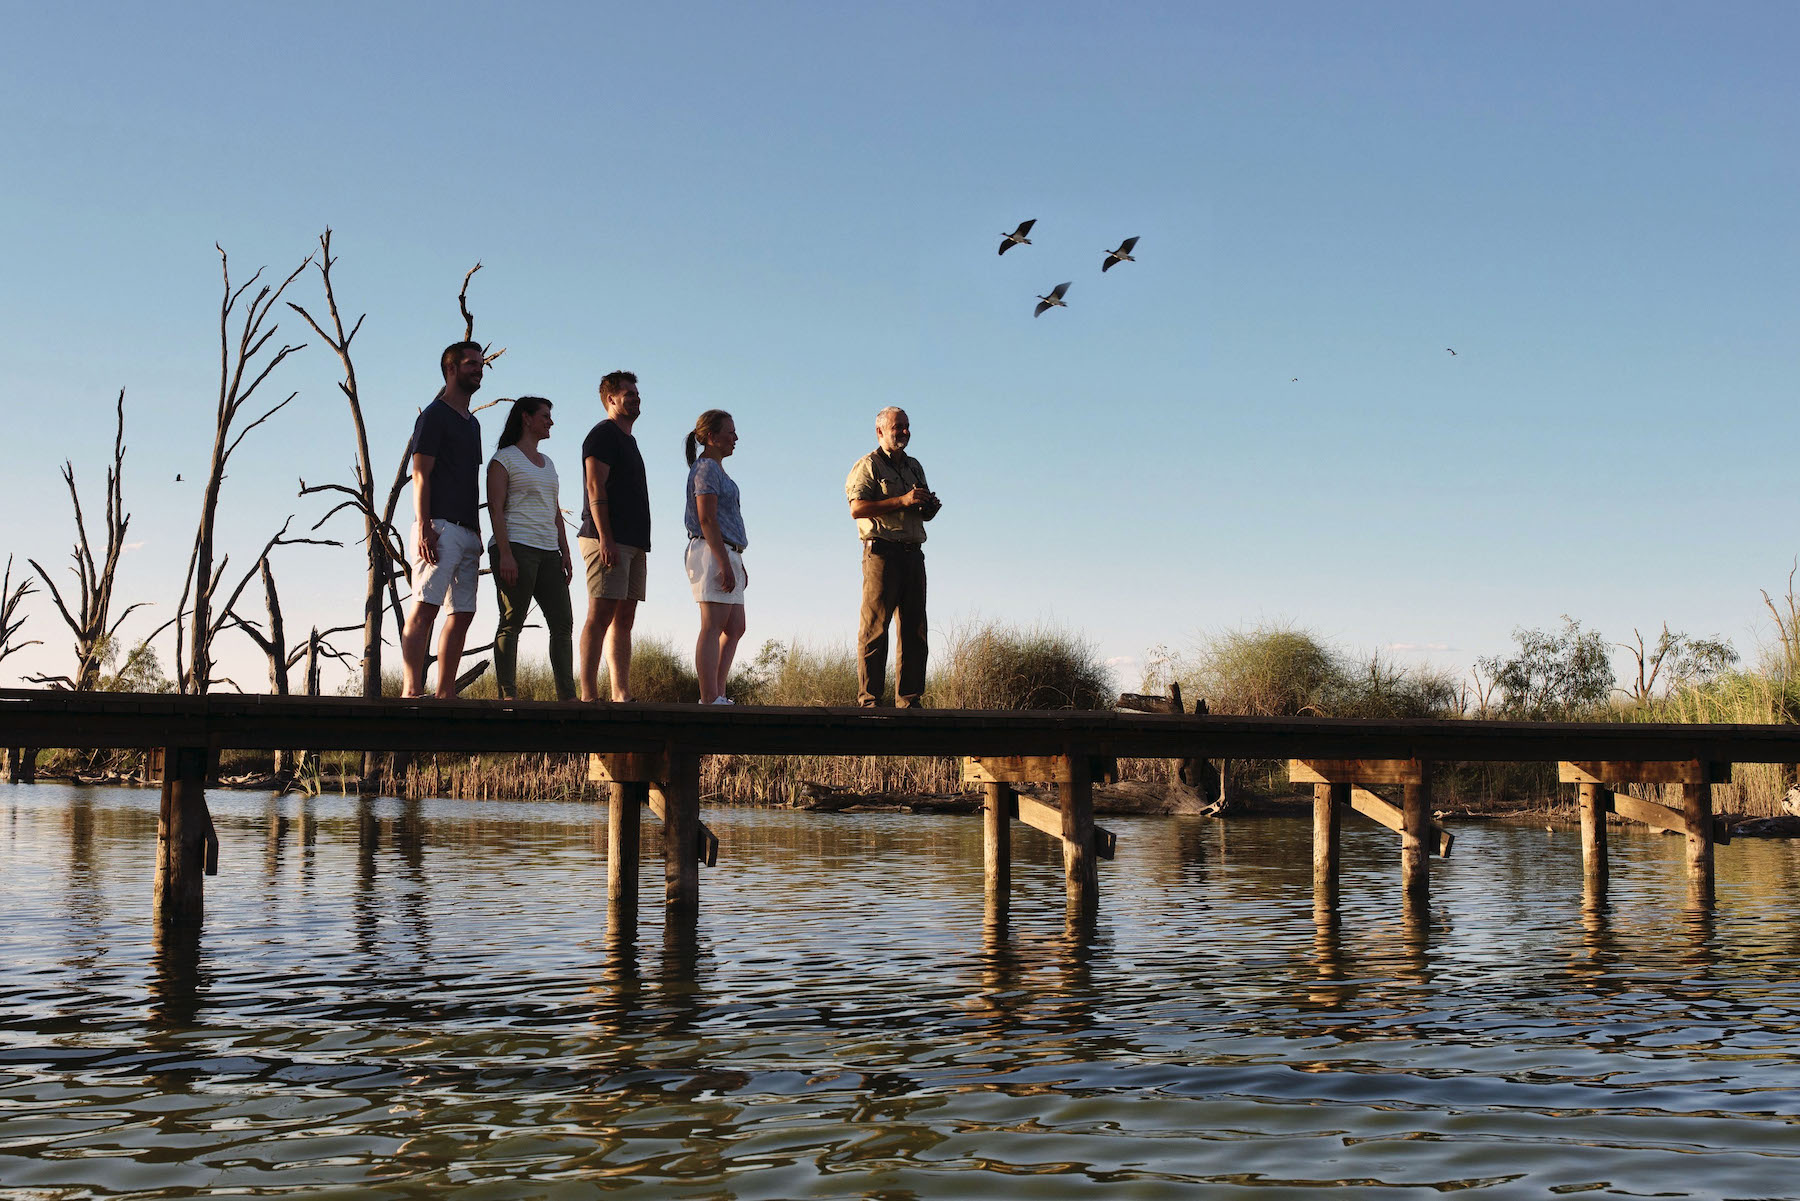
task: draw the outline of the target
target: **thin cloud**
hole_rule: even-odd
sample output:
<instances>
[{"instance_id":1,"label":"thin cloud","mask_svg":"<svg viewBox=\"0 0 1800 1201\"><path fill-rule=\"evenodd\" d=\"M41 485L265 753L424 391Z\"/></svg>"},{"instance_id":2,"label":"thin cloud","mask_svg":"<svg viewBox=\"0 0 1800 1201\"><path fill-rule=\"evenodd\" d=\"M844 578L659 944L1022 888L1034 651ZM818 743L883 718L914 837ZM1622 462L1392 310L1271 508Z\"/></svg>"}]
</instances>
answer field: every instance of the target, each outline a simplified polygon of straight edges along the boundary
<instances>
[{"instance_id":1,"label":"thin cloud","mask_svg":"<svg viewBox=\"0 0 1800 1201\"><path fill-rule=\"evenodd\" d=\"M1394 653L1413 653L1446 652L1456 650L1450 644L1443 642L1414 643L1410 642L1397 642L1386 644L1383 649Z\"/></svg>"}]
</instances>

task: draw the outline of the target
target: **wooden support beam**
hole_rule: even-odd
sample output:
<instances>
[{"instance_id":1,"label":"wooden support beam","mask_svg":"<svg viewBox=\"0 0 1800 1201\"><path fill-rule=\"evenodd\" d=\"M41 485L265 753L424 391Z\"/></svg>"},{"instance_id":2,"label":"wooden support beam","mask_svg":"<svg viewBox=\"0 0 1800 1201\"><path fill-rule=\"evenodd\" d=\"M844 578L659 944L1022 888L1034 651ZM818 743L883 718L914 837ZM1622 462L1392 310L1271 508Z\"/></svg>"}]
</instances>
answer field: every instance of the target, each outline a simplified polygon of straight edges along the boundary
<instances>
[{"instance_id":1,"label":"wooden support beam","mask_svg":"<svg viewBox=\"0 0 1800 1201\"><path fill-rule=\"evenodd\" d=\"M206 803L204 786L208 757L206 747L170 748L165 757L166 769L158 827L157 857L153 885L153 916L160 926L198 926L204 919L204 878L208 871L208 841L212 842L211 862L215 873L217 860L216 837Z\"/></svg>"},{"instance_id":2,"label":"wooden support beam","mask_svg":"<svg viewBox=\"0 0 1800 1201\"><path fill-rule=\"evenodd\" d=\"M991 912L997 904L1001 912L1007 908L1011 885L1011 819L1016 810L1016 795L1009 785L997 782L984 784L984 885Z\"/></svg>"},{"instance_id":3,"label":"wooden support beam","mask_svg":"<svg viewBox=\"0 0 1800 1201\"><path fill-rule=\"evenodd\" d=\"M694 842L696 862L708 867L716 866L719 852L719 840L704 822L699 822L696 816L698 831ZM648 791L648 805L655 816L667 826L665 789L661 784L653 784Z\"/></svg>"},{"instance_id":4,"label":"wooden support beam","mask_svg":"<svg viewBox=\"0 0 1800 1201\"><path fill-rule=\"evenodd\" d=\"M1397 785L1416 784L1422 782L1424 766L1417 760L1339 759L1334 760L1314 759L1310 760L1294 759L1289 763L1290 781L1295 784L1316 784L1328 783Z\"/></svg>"},{"instance_id":5,"label":"wooden support beam","mask_svg":"<svg viewBox=\"0 0 1800 1201\"><path fill-rule=\"evenodd\" d=\"M1684 811L1646 799L1607 789L1605 803L1607 810L1625 820L1634 821L1662 831L1686 834L1688 827ZM1729 826L1722 817L1711 817L1712 832L1710 842L1723 845L1731 840ZM1703 789L1710 786L1697 785Z\"/></svg>"},{"instance_id":6,"label":"wooden support beam","mask_svg":"<svg viewBox=\"0 0 1800 1201\"><path fill-rule=\"evenodd\" d=\"M1071 758L1063 756L983 756L963 758L963 783L992 783L1048 783L1061 784L1066 782ZM1117 761L1110 758L1082 756L1087 783L1100 782Z\"/></svg>"},{"instance_id":7,"label":"wooden support beam","mask_svg":"<svg viewBox=\"0 0 1800 1201\"><path fill-rule=\"evenodd\" d=\"M1683 784L1683 811L1687 867L1690 884L1704 903L1711 904L1714 885L1713 818L1710 784L1702 782Z\"/></svg>"},{"instance_id":8,"label":"wooden support beam","mask_svg":"<svg viewBox=\"0 0 1800 1201\"><path fill-rule=\"evenodd\" d=\"M641 807L648 799L649 785L641 782L614 782L610 784L607 838L607 868L609 928L622 935L635 930L639 893Z\"/></svg>"},{"instance_id":9,"label":"wooden support beam","mask_svg":"<svg viewBox=\"0 0 1800 1201\"><path fill-rule=\"evenodd\" d=\"M1058 782L1062 824L1061 830L1067 897L1071 907L1082 912L1090 911L1098 902L1097 862L1092 807L1093 762L1087 754L1064 755L1063 780Z\"/></svg>"},{"instance_id":10,"label":"wooden support beam","mask_svg":"<svg viewBox=\"0 0 1800 1201\"><path fill-rule=\"evenodd\" d=\"M1353 810L1395 832L1404 834L1405 825L1404 810L1374 793L1359 787L1349 787L1348 805ZM1428 826L1434 837L1432 843L1440 857L1449 857L1454 843L1454 836L1435 820L1431 820Z\"/></svg>"},{"instance_id":11,"label":"wooden support beam","mask_svg":"<svg viewBox=\"0 0 1800 1201\"><path fill-rule=\"evenodd\" d=\"M1590 886L1589 891L1604 889L1609 874L1606 815L1612 809L1612 792L1603 785L1595 783L1581 783L1579 787L1584 877Z\"/></svg>"},{"instance_id":12,"label":"wooden support beam","mask_svg":"<svg viewBox=\"0 0 1800 1201\"><path fill-rule=\"evenodd\" d=\"M1430 773L1427 767L1422 773L1419 782L1404 785L1402 811L1401 849L1403 889L1408 902L1422 906L1429 894L1429 876L1428 863L1432 841L1433 824L1430 808Z\"/></svg>"},{"instance_id":13,"label":"wooden support beam","mask_svg":"<svg viewBox=\"0 0 1800 1201\"><path fill-rule=\"evenodd\" d=\"M598 783L626 783L662 781L669 779L669 756L665 753L589 753L589 780Z\"/></svg>"},{"instance_id":14,"label":"wooden support beam","mask_svg":"<svg viewBox=\"0 0 1800 1201\"><path fill-rule=\"evenodd\" d=\"M1028 825L1060 841L1065 837L1065 809L1026 795L1014 793L1011 815ZM1093 854L1101 859L1114 860L1116 853L1116 835L1107 829L1091 825L1092 835L1090 842Z\"/></svg>"},{"instance_id":15,"label":"wooden support beam","mask_svg":"<svg viewBox=\"0 0 1800 1201\"><path fill-rule=\"evenodd\" d=\"M657 784L671 778L671 765L673 757L665 753L590 753L589 758L589 780L612 784L629 783ZM709 867L716 866L719 850L719 839L702 821L695 845L698 861ZM646 800L657 818L666 823L663 793L656 787L646 793L640 791L637 795Z\"/></svg>"},{"instance_id":16,"label":"wooden support beam","mask_svg":"<svg viewBox=\"0 0 1800 1201\"><path fill-rule=\"evenodd\" d=\"M661 787L665 861L665 906L671 924L689 925L698 913L700 859L695 853L699 838L699 756L694 754L669 755L669 775ZM654 809L656 795L653 789L652 803Z\"/></svg>"},{"instance_id":17,"label":"wooden support beam","mask_svg":"<svg viewBox=\"0 0 1800 1201\"><path fill-rule=\"evenodd\" d=\"M1614 761L1558 762L1560 782L1604 785L1608 787L1629 783L1682 784L1729 783L1732 777L1730 763L1701 760L1673 761Z\"/></svg>"},{"instance_id":18,"label":"wooden support beam","mask_svg":"<svg viewBox=\"0 0 1800 1201\"><path fill-rule=\"evenodd\" d=\"M1315 910L1331 911L1336 909L1340 859L1340 811L1351 803L1351 784L1315 783L1314 788L1313 833L1313 859Z\"/></svg>"}]
</instances>

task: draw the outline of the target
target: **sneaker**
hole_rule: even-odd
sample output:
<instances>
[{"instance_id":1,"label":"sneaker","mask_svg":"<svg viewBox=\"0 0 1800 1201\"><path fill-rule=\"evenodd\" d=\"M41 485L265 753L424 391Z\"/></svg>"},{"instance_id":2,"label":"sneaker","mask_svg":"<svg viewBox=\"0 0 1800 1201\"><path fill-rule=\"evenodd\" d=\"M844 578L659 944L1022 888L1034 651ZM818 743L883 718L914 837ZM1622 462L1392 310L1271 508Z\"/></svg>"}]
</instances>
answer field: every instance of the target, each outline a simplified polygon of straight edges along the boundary
<instances>
[{"instance_id":1,"label":"sneaker","mask_svg":"<svg viewBox=\"0 0 1800 1201\"><path fill-rule=\"evenodd\" d=\"M729 698L721 696L715 699L710 703L714 705L732 705L736 703Z\"/></svg>"}]
</instances>

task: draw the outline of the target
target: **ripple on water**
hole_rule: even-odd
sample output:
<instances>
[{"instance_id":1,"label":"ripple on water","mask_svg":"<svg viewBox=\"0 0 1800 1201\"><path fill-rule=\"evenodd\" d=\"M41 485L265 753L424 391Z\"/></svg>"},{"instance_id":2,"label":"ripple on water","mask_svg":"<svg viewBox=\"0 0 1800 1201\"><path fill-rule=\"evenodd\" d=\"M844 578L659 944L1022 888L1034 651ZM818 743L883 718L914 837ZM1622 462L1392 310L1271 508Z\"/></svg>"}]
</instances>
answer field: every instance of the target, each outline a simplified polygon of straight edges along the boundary
<instances>
[{"instance_id":1,"label":"ripple on water","mask_svg":"<svg viewBox=\"0 0 1800 1201\"><path fill-rule=\"evenodd\" d=\"M44 785L2 787L1 863L0 1199L296 1190L395 1197L454 1191L762 1197L1159 1194L1201 1184L1212 1194L1410 1193L1794 1196L1800 1113L1800 940L1794 847L1748 841L1720 851L1717 909L1686 913L1679 840L1617 834L1611 897L1584 906L1577 840L1507 827L1472 827L1435 871L1429 911L1409 914L1397 902L1390 836L1347 829L1339 913L1315 921L1305 823L1114 819L1120 857L1104 867L1102 913L1091 925L1064 912L1059 857L1031 830L1015 834L1015 893L1003 925L983 914L979 819L720 811L707 814L725 849L706 877L697 936L667 939L653 912L626 948L606 938L596 807L211 796L223 851L201 936L161 938L147 922L154 794Z\"/></svg>"}]
</instances>

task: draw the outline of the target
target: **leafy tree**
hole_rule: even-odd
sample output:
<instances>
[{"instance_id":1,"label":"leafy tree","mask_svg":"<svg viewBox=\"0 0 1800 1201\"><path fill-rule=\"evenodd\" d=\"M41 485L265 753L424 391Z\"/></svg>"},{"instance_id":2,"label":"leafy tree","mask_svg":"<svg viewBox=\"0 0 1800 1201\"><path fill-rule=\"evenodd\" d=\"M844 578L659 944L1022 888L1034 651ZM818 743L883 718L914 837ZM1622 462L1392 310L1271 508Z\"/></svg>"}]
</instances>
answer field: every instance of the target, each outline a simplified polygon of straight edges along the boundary
<instances>
[{"instance_id":1,"label":"leafy tree","mask_svg":"<svg viewBox=\"0 0 1800 1201\"><path fill-rule=\"evenodd\" d=\"M1491 656L1476 660L1477 671L1493 681L1501 697L1499 709L1504 716L1534 720L1568 720L1589 713L1604 704L1615 686L1608 645L1599 631L1584 631L1578 621L1564 614L1562 631L1514 630L1519 652L1511 657Z\"/></svg>"}]
</instances>

